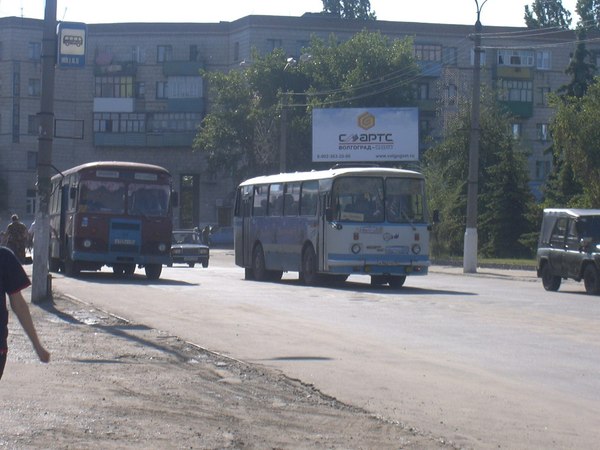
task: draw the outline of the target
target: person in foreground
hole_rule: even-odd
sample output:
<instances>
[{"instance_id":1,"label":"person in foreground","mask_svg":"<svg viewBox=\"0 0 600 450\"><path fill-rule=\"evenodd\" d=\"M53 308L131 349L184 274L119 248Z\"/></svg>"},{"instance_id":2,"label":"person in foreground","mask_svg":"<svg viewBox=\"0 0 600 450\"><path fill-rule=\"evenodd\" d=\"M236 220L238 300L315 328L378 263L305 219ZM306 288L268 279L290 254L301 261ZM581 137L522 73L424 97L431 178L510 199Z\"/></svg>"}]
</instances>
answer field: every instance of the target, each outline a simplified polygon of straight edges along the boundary
<instances>
[{"instance_id":1,"label":"person in foreground","mask_svg":"<svg viewBox=\"0 0 600 450\"><path fill-rule=\"evenodd\" d=\"M7 358L8 316L8 312L6 300L6 294L8 294L11 307L31 342L40 360L45 363L49 362L50 358L50 354L41 344L33 323L28 305L23 296L21 291L26 288L31 284L29 279L23 268L14 254L11 250L5 247L0 247L0 294L4 298L0 305L0 379L2 378Z\"/></svg>"}]
</instances>

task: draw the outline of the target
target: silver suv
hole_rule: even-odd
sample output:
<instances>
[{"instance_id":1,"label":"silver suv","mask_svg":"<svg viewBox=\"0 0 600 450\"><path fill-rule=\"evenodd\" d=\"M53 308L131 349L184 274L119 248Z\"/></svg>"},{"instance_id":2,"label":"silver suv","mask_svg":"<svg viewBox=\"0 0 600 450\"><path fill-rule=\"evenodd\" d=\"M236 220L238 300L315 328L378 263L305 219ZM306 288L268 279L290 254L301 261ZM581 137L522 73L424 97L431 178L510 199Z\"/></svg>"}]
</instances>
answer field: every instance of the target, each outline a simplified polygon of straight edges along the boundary
<instances>
[{"instance_id":1,"label":"silver suv","mask_svg":"<svg viewBox=\"0 0 600 450\"><path fill-rule=\"evenodd\" d=\"M549 291L558 291L562 279L573 279L577 281L584 281L586 292L590 294L600 294L600 209L545 209L539 238L537 254L537 276L541 277L544 288Z\"/></svg>"}]
</instances>

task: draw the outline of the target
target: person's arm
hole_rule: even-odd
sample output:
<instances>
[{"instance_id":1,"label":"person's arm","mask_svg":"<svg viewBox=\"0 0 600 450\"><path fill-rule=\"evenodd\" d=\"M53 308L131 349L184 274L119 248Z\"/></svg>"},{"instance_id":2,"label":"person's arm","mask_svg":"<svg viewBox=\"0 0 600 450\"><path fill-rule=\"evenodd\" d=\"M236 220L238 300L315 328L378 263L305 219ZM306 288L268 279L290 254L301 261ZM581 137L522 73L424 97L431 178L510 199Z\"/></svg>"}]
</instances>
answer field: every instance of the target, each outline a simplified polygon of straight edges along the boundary
<instances>
[{"instance_id":1,"label":"person's arm","mask_svg":"<svg viewBox=\"0 0 600 450\"><path fill-rule=\"evenodd\" d=\"M40 360L45 363L49 362L50 358L50 354L41 344L38 337L32 320L29 308L20 290L17 292L9 295L10 303L11 307L33 345L36 352Z\"/></svg>"}]
</instances>

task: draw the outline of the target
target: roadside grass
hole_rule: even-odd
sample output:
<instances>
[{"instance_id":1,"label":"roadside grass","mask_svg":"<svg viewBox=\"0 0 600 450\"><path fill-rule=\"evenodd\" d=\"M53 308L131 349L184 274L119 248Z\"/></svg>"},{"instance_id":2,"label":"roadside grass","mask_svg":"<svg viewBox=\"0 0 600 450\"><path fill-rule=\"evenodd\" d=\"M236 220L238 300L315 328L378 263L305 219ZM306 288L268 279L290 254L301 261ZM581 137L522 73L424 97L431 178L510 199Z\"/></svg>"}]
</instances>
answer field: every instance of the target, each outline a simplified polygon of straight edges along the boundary
<instances>
[{"instance_id":1,"label":"roadside grass","mask_svg":"<svg viewBox=\"0 0 600 450\"><path fill-rule=\"evenodd\" d=\"M484 258L478 257L477 261L477 265L481 267L492 267L512 269L536 270L536 259L498 258ZM444 264L451 265L463 265L463 256L459 257L432 257L433 264L444 265Z\"/></svg>"}]
</instances>

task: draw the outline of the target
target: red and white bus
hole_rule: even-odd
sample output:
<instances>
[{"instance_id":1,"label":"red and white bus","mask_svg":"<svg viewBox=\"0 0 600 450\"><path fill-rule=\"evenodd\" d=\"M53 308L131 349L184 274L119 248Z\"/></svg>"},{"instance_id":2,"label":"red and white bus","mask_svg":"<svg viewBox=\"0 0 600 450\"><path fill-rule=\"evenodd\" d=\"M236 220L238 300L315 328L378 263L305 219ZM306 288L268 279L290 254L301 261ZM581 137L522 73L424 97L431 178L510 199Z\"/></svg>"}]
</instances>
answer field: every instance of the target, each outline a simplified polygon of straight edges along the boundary
<instances>
[{"instance_id":1,"label":"red and white bus","mask_svg":"<svg viewBox=\"0 0 600 450\"><path fill-rule=\"evenodd\" d=\"M252 178L240 184L237 190L234 214L234 243L236 264L246 269L246 278L260 280L278 280L285 271L296 271L307 285L312 285L328 280L344 280L350 275L357 274L370 275L372 284L387 284L395 288L402 287L407 275L426 275L429 267L429 238L431 227L425 196L425 181L422 174L409 170L369 167L342 167L329 170L282 174Z\"/></svg>"},{"instance_id":2,"label":"red and white bus","mask_svg":"<svg viewBox=\"0 0 600 450\"><path fill-rule=\"evenodd\" d=\"M75 167L53 177L51 181L52 189L49 208L50 214L50 246L49 265L51 271L63 270L67 276L75 276L82 270L99 270L105 265L111 267L116 276L130 276L137 266L144 267L147 279L159 279L163 264L170 264L170 255L172 224L172 208L177 204L177 195L173 192L171 176L166 169L153 165L128 162L93 162Z\"/></svg>"}]
</instances>

